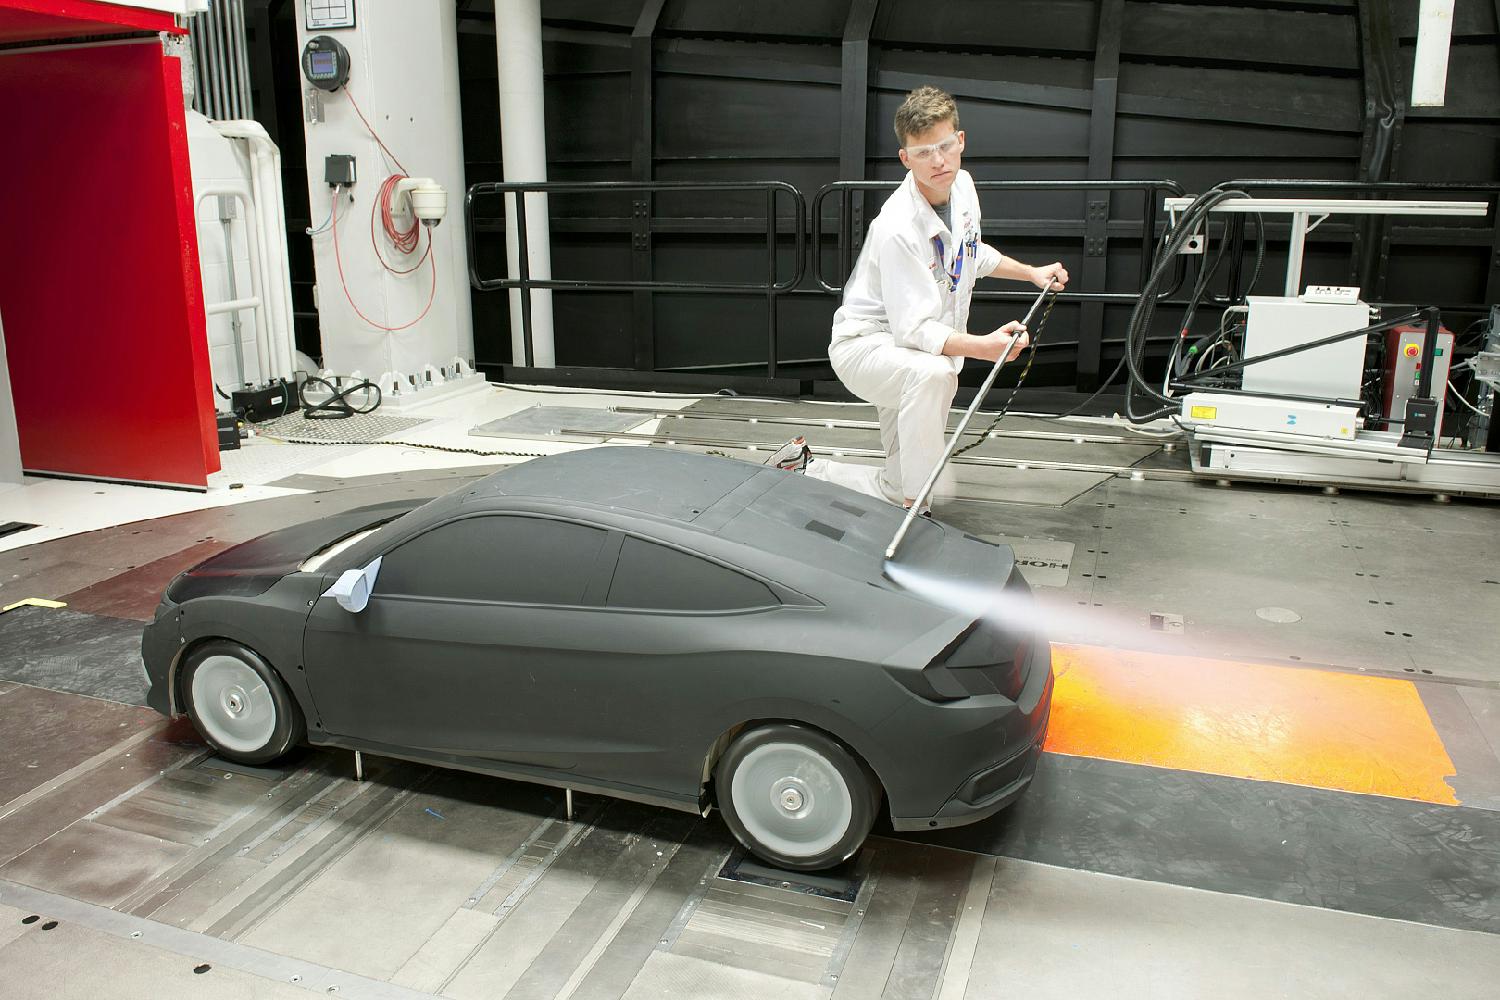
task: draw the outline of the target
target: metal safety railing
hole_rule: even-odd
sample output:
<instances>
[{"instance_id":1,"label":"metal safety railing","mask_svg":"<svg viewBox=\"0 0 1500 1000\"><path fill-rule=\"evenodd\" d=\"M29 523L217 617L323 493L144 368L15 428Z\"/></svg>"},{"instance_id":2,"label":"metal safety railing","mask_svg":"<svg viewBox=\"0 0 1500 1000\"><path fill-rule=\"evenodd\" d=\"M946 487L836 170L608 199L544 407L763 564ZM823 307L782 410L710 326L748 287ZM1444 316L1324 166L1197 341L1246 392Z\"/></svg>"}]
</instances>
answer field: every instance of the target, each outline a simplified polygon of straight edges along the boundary
<instances>
[{"instance_id":1,"label":"metal safety railing","mask_svg":"<svg viewBox=\"0 0 1500 1000\"><path fill-rule=\"evenodd\" d=\"M865 194L888 192L899 186L897 181L856 180L827 183L808 201L799 189L787 182L520 182L475 184L466 193L465 218L472 286L479 291L518 289L525 368L534 367L531 289L590 292L697 293L761 296L766 299L766 382L777 382L778 364L803 363L778 360L778 303L785 297L839 295L859 253L864 227L862 208ZM499 196L514 219L517 246L527 246L527 194L603 194L628 193L640 196L629 224L636 250L650 251L652 234L660 233L649 198L659 194L758 193L764 197L765 278L756 282L638 279L534 278L528 253L513 253L515 277L489 277L479 274L475 249L476 203ZM1086 372L1097 373L1105 343L1104 309L1135 304L1155 265L1159 238L1170 223L1162 208L1167 199L1187 197L1186 188L1171 178L1131 180L1011 180L974 182L978 193L1047 192L1082 194L1085 201L1083 218L1046 219L1005 214L996 227L1082 240L1082 259L1073 272L1067 298L1084 309L1077 334L1081 390ZM1252 195L1263 191L1350 192L1354 197L1375 198L1414 191L1479 193L1500 198L1500 184L1382 183L1261 178L1225 182ZM1225 222L1228 296L1207 295L1206 300L1221 307L1245 294L1241 263L1247 249L1243 215ZM1135 291L1108 291L1108 286L1120 287L1120 264L1105 257L1111 245L1138 246L1138 282ZM1158 302L1175 302L1188 275L1209 265L1203 257L1181 254L1170 283L1157 293ZM1025 300L1033 293L1023 290L975 290L974 300ZM1139 217L1113 214L1115 198L1135 194L1142 200ZM1496 260L1500 260L1500 225L1465 236L1466 242L1492 240ZM733 219L740 231L759 239L759 217ZM1500 292L1500 267L1491 272L1485 297L1493 301ZM675 371L640 362L636 370L671 379ZM788 236L793 244L791 274L780 275L787 262L781 252ZM1383 247L1360 254L1367 261L1383 258ZM679 218L671 217L670 233L685 232ZM749 366L735 363L700 367L706 370ZM625 369L587 369L599 377ZM1382 243L1390 240L1389 229L1375 235ZM831 262L838 270L837 278L827 272ZM1266 236L1266 223L1260 223L1259 238ZM1052 347L1071 346L1055 339Z\"/></svg>"},{"instance_id":2,"label":"metal safety railing","mask_svg":"<svg viewBox=\"0 0 1500 1000\"><path fill-rule=\"evenodd\" d=\"M468 189L465 202L465 220L472 286L479 291L519 289L525 366L533 367L534 358L531 289L544 289L591 292L623 292L712 293L765 296L767 304L768 377L775 379L778 350L777 306L779 297L795 288L804 280L807 242L806 201L798 188L781 181L737 182L653 182L495 182L475 184ZM603 193L643 193L647 194L762 193L765 199L766 277L760 282L675 281L650 279L614 280L533 278L528 253L516 252L517 277L490 278L479 275L475 247L475 201L484 197L506 196L507 211L514 211L517 247L528 247L526 194ZM778 278L778 245L782 236L777 213L779 195L790 198L793 210L794 269L790 277ZM644 232L650 233L649 218Z\"/></svg>"},{"instance_id":3,"label":"metal safety railing","mask_svg":"<svg viewBox=\"0 0 1500 1000\"><path fill-rule=\"evenodd\" d=\"M1110 218L1108 195L1118 192L1139 192L1143 198L1140 225L1140 281L1143 288L1152 268L1157 234L1158 215L1163 196L1182 196L1187 193L1177 182L1166 179L1140 180L1014 180L973 182L979 194L996 191L1037 191L1097 193L1105 196L1102 211L1090 204L1085 222L1085 255L1102 257L1108 240L1120 238L1109 233L1111 223L1131 221ZM825 278L821 250L823 238L823 205L826 199L838 197L837 258L842 276L847 276L853 267L860 243L855 221L854 198L858 193L892 191L900 185L900 181L836 181L821 188L812 200L813 275L821 290L838 295L844 289ZM1138 293L1083 289L1078 270L1074 271L1067 298L1079 302L1131 303L1138 298ZM1029 299L1033 293L1027 290L1011 291L975 290L974 299ZM1169 298L1180 288L1187 268L1180 258L1175 283L1158 297ZM1091 222L1098 236L1087 235Z\"/></svg>"}]
</instances>

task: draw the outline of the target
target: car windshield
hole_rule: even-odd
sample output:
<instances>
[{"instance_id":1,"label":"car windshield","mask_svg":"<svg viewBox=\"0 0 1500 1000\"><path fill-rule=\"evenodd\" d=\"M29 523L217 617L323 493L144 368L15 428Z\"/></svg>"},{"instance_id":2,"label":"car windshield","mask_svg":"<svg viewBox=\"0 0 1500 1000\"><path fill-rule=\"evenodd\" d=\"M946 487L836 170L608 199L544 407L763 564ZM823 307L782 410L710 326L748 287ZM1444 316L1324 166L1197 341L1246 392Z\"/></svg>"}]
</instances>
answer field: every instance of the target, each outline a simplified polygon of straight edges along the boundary
<instances>
[{"instance_id":1,"label":"car windshield","mask_svg":"<svg viewBox=\"0 0 1500 1000\"><path fill-rule=\"evenodd\" d=\"M369 536L389 521L366 528L342 539L335 543L320 550L301 563L298 568L302 572L317 572L331 559Z\"/></svg>"}]
</instances>

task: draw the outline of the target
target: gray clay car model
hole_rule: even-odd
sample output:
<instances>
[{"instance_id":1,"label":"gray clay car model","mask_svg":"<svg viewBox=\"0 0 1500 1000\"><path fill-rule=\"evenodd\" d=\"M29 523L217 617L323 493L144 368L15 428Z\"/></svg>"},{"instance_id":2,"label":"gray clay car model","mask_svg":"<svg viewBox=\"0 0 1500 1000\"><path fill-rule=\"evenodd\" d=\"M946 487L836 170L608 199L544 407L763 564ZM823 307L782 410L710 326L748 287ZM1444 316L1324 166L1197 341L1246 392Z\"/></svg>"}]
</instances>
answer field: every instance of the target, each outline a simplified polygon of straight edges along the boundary
<instances>
[{"instance_id":1,"label":"gray clay car model","mask_svg":"<svg viewBox=\"0 0 1500 1000\"><path fill-rule=\"evenodd\" d=\"M717 805L737 839L767 862L802 871L838 864L856 853L884 804L896 831L942 828L987 818L1015 799L1030 782L1047 722L1052 685L1049 645L1029 627L1010 628L924 599L885 578L880 557L902 516L897 508L800 475L729 459L651 448L596 448L527 461L426 503L378 505L277 531L218 554L173 580L142 640L152 708L187 716L218 753L245 764L273 761L301 742L340 747L703 812ZM923 517L905 540L900 560L954 583L1002 586L1012 602L1031 600L1009 550Z\"/></svg>"}]
</instances>

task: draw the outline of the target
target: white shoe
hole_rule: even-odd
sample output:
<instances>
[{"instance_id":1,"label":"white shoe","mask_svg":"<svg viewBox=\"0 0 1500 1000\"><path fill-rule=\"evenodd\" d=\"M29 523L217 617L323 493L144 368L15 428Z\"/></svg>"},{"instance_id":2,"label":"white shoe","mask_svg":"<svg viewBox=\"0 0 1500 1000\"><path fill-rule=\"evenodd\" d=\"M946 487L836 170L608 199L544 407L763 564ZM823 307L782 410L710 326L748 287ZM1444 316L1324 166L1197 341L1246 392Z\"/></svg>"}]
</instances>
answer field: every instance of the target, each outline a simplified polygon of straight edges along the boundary
<instances>
[{"instance_id":1,"label":"white shoe","mask_svg":"<svg viewBox=\"0 0 1500 1000\"><path fill-rule=\"evenodd\" d=\"M789 471L804 472L812 457L810 449L803 436L797 436L784 444L765 461L765 465L773 465L778 468Z\"/></svg>"}]
</instances>

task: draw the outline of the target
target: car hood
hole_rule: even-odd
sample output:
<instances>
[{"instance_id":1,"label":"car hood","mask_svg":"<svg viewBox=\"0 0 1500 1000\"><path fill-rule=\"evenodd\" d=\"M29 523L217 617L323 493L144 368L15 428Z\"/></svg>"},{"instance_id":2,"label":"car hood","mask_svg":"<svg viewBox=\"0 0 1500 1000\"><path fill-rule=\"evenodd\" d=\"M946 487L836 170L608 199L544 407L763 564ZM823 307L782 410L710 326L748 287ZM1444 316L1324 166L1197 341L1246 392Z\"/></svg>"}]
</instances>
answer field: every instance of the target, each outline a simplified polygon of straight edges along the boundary
<instances>
[{"instance_id":1,"label":"car hood","mask_svg":"<svg viewBox=\"0 0 1500 1000\"><path fill-rule=\"evenodd\" d=\"M164 593L167 600L178 603L204 596L227 596L250 597L263 593L282 578L298 570L299 565L315 553L354 534L398 517L418 507L426 501L401 500L360 508L271 532L230 548L202 562L176 577Z\"/></svg>"}]
</instances>

